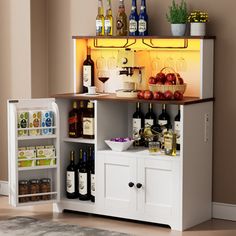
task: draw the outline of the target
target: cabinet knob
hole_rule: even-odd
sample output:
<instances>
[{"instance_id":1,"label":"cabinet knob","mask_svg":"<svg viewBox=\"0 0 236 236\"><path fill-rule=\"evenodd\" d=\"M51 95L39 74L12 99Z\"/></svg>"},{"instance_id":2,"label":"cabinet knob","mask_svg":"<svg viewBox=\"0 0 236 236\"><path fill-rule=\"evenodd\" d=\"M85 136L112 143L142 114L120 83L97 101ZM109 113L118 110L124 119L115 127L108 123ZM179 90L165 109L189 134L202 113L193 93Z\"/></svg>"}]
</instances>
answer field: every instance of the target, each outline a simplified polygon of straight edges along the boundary
<instances>
[{"instance_id":1,"label":"cabinet knob","mask_svg":"<svg viewBox=\"0 0 236 236\"><path fill-rule=\"evenodd\" d=\"M131 182L127 185L131 188L135 185L133 184L135 183Z\"/></svg>"},{"instance_id":2,"label":"cabinet knob","mask_svg":"<svg viewBox=\"0 0 236 236\"><path fill-rule=\"evenodd\" d=\"M137 183L136 186L139 190L142 186L142 184L141 183Z\"/></svg>"}]
</instances>

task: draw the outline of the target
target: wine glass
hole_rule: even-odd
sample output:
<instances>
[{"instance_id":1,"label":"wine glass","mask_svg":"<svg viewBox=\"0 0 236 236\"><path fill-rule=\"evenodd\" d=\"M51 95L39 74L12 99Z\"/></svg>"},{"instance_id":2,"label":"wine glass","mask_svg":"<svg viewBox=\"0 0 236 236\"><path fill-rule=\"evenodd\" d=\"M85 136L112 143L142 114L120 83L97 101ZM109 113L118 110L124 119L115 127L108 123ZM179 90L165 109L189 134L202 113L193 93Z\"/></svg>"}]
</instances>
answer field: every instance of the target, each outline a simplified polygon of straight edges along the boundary
<instances>
[{"instance_id":1,"label":"wine glass","mask_svg":"<svg viewBox=\"0 0 236 236\"><path fill-rule=\"evenodd\" d=\"M103 89L102 93L105 93L105 84L108 79L109 79L110 75L109 70L105 69L101 70L98 71L98 76L99 82L100 80L103 84Z\"/></svg>"}]
</instances>

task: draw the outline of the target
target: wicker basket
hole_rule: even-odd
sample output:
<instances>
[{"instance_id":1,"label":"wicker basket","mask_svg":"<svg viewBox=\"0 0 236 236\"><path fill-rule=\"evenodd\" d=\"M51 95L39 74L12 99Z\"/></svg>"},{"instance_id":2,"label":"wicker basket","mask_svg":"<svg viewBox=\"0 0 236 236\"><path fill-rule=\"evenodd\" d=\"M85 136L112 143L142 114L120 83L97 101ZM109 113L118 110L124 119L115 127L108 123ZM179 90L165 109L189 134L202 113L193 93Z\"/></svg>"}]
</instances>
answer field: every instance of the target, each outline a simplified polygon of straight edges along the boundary
<instances>
[{"instance_id":1,"label":"wicker basket","mask_svg":"<svg viewBox=\"0 0 236 236\"><path fill-rule=\"evenodd\" d=\"M167 85L153 84L149 84L149 90L153 92L158 91L156 92L161 92L163 93L167 91L171 91L173 93L176 91L178 91L182 93L183 94L185 93L187 86L187 84L186 83L182 84L178 84L179 83L177 74L173 68L168 67L164 67L160 72L162 72L167 69L173 71L173 72L175 75L177 79L176 78L176 82L177 84L175 85Z\"/></svg>"}]
</instances>

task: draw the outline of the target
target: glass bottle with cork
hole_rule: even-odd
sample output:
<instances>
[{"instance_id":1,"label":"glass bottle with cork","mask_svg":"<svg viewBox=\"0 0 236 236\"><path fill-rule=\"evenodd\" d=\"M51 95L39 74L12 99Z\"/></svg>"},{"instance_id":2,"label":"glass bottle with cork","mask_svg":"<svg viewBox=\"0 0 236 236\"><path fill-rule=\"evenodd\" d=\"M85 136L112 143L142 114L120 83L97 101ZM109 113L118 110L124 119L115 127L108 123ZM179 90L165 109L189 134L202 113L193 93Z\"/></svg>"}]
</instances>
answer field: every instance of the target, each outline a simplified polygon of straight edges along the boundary
<instances>
[{"instance_id":1,"label":"glass bottle with cork","mask_svg":"<svg viewBox=\"0 0 236 236\"><path fill-rule=\"evenodd\" d=\"M87 105L87 108L84 113L83 118L83 138L90 139L94 139L94 110L94 106L93 102L89 101Z\"/></svg>"},{"instance_id":2,"label":"glass bottle with cork","mask_svg":"<svg viewBox=\"0 0 236 236\"><path fill-rule=\"evenodd\" d=\"M120 0L119 3L118 13L116 19L116 35L119 36L126 36L127 34L127 16L125 12L125 9L124 0Z\"/></svg>"},{"instance_id":3,"label":"glass bottle with cork","mask_svg":"<svg viewBox=\"0 0 236 236\"><path fill-rule=\"evenodd\" d=\"M113 34L113 18L111 4L111 0L107 0L108 10L107 8L105 19L105 35L108 36L112 36Z\"/></svg>"},{"instance_id":4,"label":"glass bottle with cork","mask_svg":"<svg viewBox=\"0 0 236 236\"><path fill-rule=\"evenodd\" d=\"M98 13L96 19L96 35L99 36L104 36L105 28L105 24L104 11L103 4L102 0L98 0Z\"/></svg>"}]
</instances>

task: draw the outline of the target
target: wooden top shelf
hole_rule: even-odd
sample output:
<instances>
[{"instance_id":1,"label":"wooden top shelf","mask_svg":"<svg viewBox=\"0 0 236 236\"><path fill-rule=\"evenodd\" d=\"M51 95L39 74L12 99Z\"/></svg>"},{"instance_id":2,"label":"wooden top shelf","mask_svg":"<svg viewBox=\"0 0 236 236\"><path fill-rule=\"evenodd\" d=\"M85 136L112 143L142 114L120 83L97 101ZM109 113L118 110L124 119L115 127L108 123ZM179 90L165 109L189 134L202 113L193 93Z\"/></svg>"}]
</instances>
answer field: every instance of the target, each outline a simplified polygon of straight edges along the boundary
<instances>
[{"instance_id":1,"label":"wooden top shelf","mask_svg":"<svg viewBox=\"0 0 236 236\"><path fill-rule=\"evenodd\" d=\"M216 39L216 36L181 36L181 37L166 35L162 35L164 36L72 36L73 39Z\"/></svg>"},{"instance_id":2,"label":"wooden top shelf","mask_svg":"<svg viewBox=\"0 0 236 236\"><path fill-rule=\"evenodd\" d=\"M58 94L53 96L53 97L58 98L68 99L79 100L91 100L104 101L108 101L131 102L140 102L165 104L184 105L188 105L192 104L201 103L212 101L214 101L214 98L200 99L196 97L184 97L184 99L180 101L174 100L146 100L135 98L128 98L118 97L114 94L103 95L93 96L83 95L85 94L66 93L68 94Z\"/></svg>"}]
</instances>

